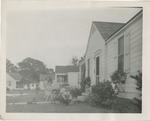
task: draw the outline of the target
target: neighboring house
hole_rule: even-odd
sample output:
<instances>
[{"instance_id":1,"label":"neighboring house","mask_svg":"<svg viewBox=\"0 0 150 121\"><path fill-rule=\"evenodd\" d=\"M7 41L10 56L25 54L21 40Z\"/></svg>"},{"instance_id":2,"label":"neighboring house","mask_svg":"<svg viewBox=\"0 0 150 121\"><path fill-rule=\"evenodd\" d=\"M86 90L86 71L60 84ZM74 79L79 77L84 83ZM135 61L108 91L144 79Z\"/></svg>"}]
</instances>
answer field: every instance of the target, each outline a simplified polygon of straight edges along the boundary
<instances>
[{"instance_id":1,"label":"neighboring house","mask_svg":"<svg viewBox=\"0 0 150 121\"><path fill-rule=\"evenodd\" d=\"M29 90L35 90L37 87L38 83L35 81L31 81L31 82L24 84L24 89Z\"/></svg>"},{"instance_id":2,"label":"neighboring house","mask_svg":"<svg viewBox=\"0 0 150 121\"><path fill-rule=\"evenodd\" d=\"M42 91L43 90L45 89L45 85L47 81L51 80L52 82L54 80L55 76L54 74L44 75L41 74L40 77L39 87Z\"/></svg>"},{"instance_id":3,"label":"neighboring house","mask_svg":"<svg viewBox=\"0 0 150 121\"><path fill-rule=\"evenodd\" d=\"M16 88L16 80L13 78L7 73L6 74L6 86L7 90L15 90Z\"/></svg>"},{"instance_id":4,"label":"neighboring house","mask_svg":"<svg viewBox=\"0 0 150 121\"><path fill-rule=\"evenodd\" d=\"M77 66L56 66L55 69L55 78L57 82L69 82L67 83L71 86L78 86L79 84L79 67Z\"/></svg>"},{"instance_id":5,"label":"neighboring house","mask_svg":"<svg viewBox=\"0 0 150 121\"><path fill-rule=\"evenodd\" d=\"M20 90L18 89L23 89L23 86L21 82L22 76L18 73L8 72L8 73L12 78L16 80L16 89L17 89Z\"/></svg>"},{"instance_id":6,"label":"neighboring house","mask_svg":"<svg viewBox=\"0 0 150 121\"><path fill-rule=\"evenodd\" d=\"M26 77L28 78L24 78L23 83L23 88L26 90L34 90L38 87L38 83L39 84L37 80L36 80L31 77Z\"/></svg>"},{"instance_id":7,"label":"neighboring house","mask_svg":"<svg viewBox=\"0 0 150 121\"><path fill-rule=\"evenodd\" d=\"M131 78L130 79L130 75L136 75L138 70L142 71L142 11L141 11L137 14L126 23L122 23L102 22L93 22L92 24L85 56L85 64L86 68L85 77L90 77L91 79L91 83L92 85L99 81L107 80L111 80L110 76L111 76L114 71L119 70L123 72L127 73L127 78L125 84L122 84L123 90L119 95L121 97L127 98L131 98L136 97L140 95L136 88L135 80ZM84 64L79 64L82 65Z\"/></svg>"}]
</instances>

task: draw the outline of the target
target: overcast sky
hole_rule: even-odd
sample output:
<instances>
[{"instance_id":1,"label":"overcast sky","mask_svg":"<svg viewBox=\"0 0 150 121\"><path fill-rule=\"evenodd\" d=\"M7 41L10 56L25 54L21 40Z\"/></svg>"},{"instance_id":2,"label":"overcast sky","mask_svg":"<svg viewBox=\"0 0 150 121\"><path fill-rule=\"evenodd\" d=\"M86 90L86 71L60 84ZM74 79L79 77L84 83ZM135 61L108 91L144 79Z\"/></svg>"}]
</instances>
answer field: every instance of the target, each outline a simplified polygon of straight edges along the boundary
<instances>
[{"instance_id":1,"label":"overcast sky","mask_svg":"<svg viewBox=\"0 0 150 121\"><path fill-rule=\"evenodd\" d=\"M142 9L128 8L111 8L104 9L98 8L94 9L94 8L71 9L37 9L31 10L27 9L19 10L14 10L8 11L7 16L7 57L11 62L15 64L21 61L27 57L31 57L43 61L49 68L53 68L57 65L69 65L73 56L81 57L85 52L88 40L91 25L92 21L116 22L126 23L130 19L138 12Z\"/></svg>"}]
</instances>

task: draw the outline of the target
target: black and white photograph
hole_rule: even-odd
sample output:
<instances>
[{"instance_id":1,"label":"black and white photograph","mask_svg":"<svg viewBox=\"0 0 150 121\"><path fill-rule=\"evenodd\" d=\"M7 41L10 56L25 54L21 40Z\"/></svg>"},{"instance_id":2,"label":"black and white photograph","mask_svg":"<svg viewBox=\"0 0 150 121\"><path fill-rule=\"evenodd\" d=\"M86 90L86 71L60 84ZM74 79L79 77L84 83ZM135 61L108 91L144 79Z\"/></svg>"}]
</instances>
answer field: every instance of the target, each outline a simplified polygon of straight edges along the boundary
<instances>
[{"instance_id":1,"label":"black and white photograph","mask_svg":"<svg viewBox=\"0 0 150 121\"><path fill-rule=\"evenodd\" d=\"M0 52L0 98L0 119L29 119L74 120L93 120L97 121L102 120L140 120L149 119L149 104L150 100L149 93L150 83L148 78L149 58L149 51L150 25L148 24L150 20L148 9L150 5L141 2L93 2L83 1L73 2L65 1L59 2L48 0L44 1L30 0L2 0L2 38Z\"/></svg>"},{"instance_id":2,"label":"black and white photograph","mask_svg":"<svg viewBox=\"0 0 150 121\"><path fill-rule=\"evenodd\" d=\"M18 8L7 11L6 20L6 112L9 113L142 113L142 51L143 33L142 29L143 25L143 7L96 7L86 8L78 7L71 8L51 8L47 9L41 8L32 9L24 8Z\"/></svg>"}]
</instances>

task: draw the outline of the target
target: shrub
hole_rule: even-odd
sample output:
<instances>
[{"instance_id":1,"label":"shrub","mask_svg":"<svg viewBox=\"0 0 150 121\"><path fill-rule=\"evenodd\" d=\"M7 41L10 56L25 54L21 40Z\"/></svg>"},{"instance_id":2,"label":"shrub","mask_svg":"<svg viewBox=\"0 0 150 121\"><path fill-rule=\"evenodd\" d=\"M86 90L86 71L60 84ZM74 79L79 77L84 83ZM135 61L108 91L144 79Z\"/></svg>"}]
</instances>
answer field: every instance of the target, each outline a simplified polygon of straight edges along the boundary
<instances>
[{"instance_id":1,"label":"shrub","mask_svg":"<svg viewBox=\"0 0 150 121\"><path fill-rule=\"evenodd\" d=\"M140 91L142 91L142 74L139 70L138 73L138 74L134 76L132 74L130 77L136 80L136 85L137 85L136 89Z\"/></svg>"},{"instance_id":2,"label":"shrub","mask_svg":"<svg viewBox=\"0 0 150 121\"><path fill-rule=\"evenodd\" d=\"M90 88L91 84L91 80L90 77L85 78L87 79L82 80L80 86L81 84L81 92L84 92L85 90L86 85L88 85Z\"/></svg>"},{"instance_id":3,"label":"shrub","mask_svg":"<svg viewBox=\"0 0 150 121\"><path fill-rule=\"evenodd\" d=\"M106 81L102 82L97 82L96 85L92 86L92 93L89 95L88 102L89 103L93 106L101 106L106 105L103 103L114 98L114 95L115 93L110 82Z\"/></svg>"},{"instance_id":4,"label":"shrub","mask_svg":"<svg viewBox=\"0 0 150 121\"><path fill-rule=\"evenodd\" d=\"M81 90L77 88L73 88L75 89L71 89L70 92L72 96L72 97L76 97L80 95L81 95Z\"/></svg>"},{"instance_id":5,"label":"shrub","mask_svg":"<svg viewBox=\"0 0 150 121\"><path fill-rule=\"evenodd\" d=\"M126 79L126 75L127 77L126 73L122 72L121 72L118 70L116 70L111 76L111 80L115 85L116 83L116 86L118 90L118 91L123 92L125 91L123 87L122 88L122 83L125 83Z\"/></svg>"},{"instance_id":6,"label":"shrub","mask_svg":"<svg viewBox=\"0 0 150 121\"><path fill-rule=\"evenodd\" d=\"M81 92L84 92L85 91L86 81L84 80L82 80L80 84L81 86Z\"/></svg>"},{"instance_id":7,"label":"shrub","mask_svg":"<svg viewBox=\"0 0 150 121\"><path fill-rule=\"evenodd\" d=\"M136 85L137 85L136 89L140 91L142 91L142 72L138 71L138 74L134 76L135 75L131 75L130 77L136 80ZM134 98L133 101L140 109L141 111L142 107L142 98L140 99Z\"/></svg>"},{"instance_id":8,"label":"shrub","mask_svg":"<svg viewBox=\"0 0 150 121\"><path fill-rule=\"evenodd\" d=\"M86 85L88 85L90 88L91 84L91 80L90 77L88 77L85 79Z\"/></svg>"},{"instance_id":9,"label":"shrub","mask_svg":"<svg viewBox=\"0 0 150 121\"><path fill-rule=\"evenodd\" d=\"M126 77L126 73L122 72L121 72L118 70L116 70L111 76L111 80L115 83L121 83L119 82L124 83L125 83Z\"/></svg>"}]
</instances>

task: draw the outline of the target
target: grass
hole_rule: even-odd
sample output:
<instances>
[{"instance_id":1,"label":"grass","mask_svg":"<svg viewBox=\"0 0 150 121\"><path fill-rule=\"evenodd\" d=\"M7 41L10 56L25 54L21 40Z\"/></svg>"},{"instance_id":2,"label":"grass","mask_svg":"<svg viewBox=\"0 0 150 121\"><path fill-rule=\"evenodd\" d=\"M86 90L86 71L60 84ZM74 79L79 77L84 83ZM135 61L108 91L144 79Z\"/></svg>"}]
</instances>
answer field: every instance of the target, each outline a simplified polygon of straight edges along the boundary
<instances>
[{"instance_id":1,"label":"grass","mask_svg":"<svg viewBox=\"0 0 150 121\"><path fill-rule=\"evenodd\" d=\"M133 103L133 100L129 99L119 98L117 98L113 101L115 101L114 105L111 107L116 110L117 110L121 113L141 113L141 109L138 107Z\"/></svg>"},{"instance_id":2,"label":"grass","mask_svg":"<svg viewBox=\"0 0 150 121\"><path fill-rule=\"evenodd\" d=\"M7 91L7 94L14 94L27 93L36 93L36 91L34 90L15 90L11 91ZM40 89L39 92L42 92Z\"/></svg>"},{"instance_id":3,"label":"grass","mask_svg":"<svg viewBox=\"0 0 150 121\"><path fill-rule=\"evenodd\" d=\"M70 104L69 106L65 106L65 105L59 103L57 104L45 103L47 104L34 104L30 103L22 105L8 105L8 103L26 102L32 102L33 100L37 102L44 102L44 94L41 90L37 96L35 92L34 94L33 91L28 91L29 95L22 95L14 97L10 96L11 97L7 96L6 99L7 103L6 108L6 112L17 113L114 113L118 112L114 110L110 110L103 108L98 108L92 107L84 103L82 103ZM16 91L17 92L9 92L12 93L20 93ZM25 90L24 93L27 93Z\"/></svg>"},{"instance_id":4,"label":"grass","mask_svg":"<svg viewBox=\"0 0 150 121\"><path fill-rule=\"evenodd\" d=\"M45 102L44 95L43 91L39 91L38 95L37 96L35 91L23 91L23 93L28 93L28 95L22 95L14 97L10 96L7 96L6 99L7 104L6 111L8 112L31 113L140 113L141 111L137 106L133 104L132 100L125 99L121 98L116 98L113 103L112 108L108 109L104 108L106 107L102 107L96 108L97 107L92 107L89 105L84 103L80 103L72 104L68 106L66 106L62 104L32 104L33 101L38 102ZM21 105L8 105L8 103L17 103L19 102L25 102L29 103L27 104ZM14 92L9 92L9 94L16 94L21 93L18 91L12 91ZM31 102L32 103L30 103L27 102Z\"/></svg>"},{"instance_id":5,"label":"grass","mask_svg":"<svg viewBox=\"0 0 150 121\"><path fill-rule=\"evenodd\" d=\"M7 108L6 112L27 113L117 113L117 111L105 109L103 108L95 108L88 105L84 103L80 103L76 104L71 104L68 106L66 106L62 104L35 104L19 105L14 105L8 106L7 104Z\"/></svg>"},{"instance_id":6,"label":"grass","mask_svg":"<svg viewBox=\"0 0 150 121\"><path fill-rule=\"evenodd\" d=\"M32 91L31 93L27 92L30 94L26 95L22 95L14 97L10 96L7 96L6 99L6 103L13 103L22 102L26 102L34 100L39 101L44 101L44 93L43 92L39 92L37 96L35 92L33 93Z\"/></svg>"}]
</instances>

